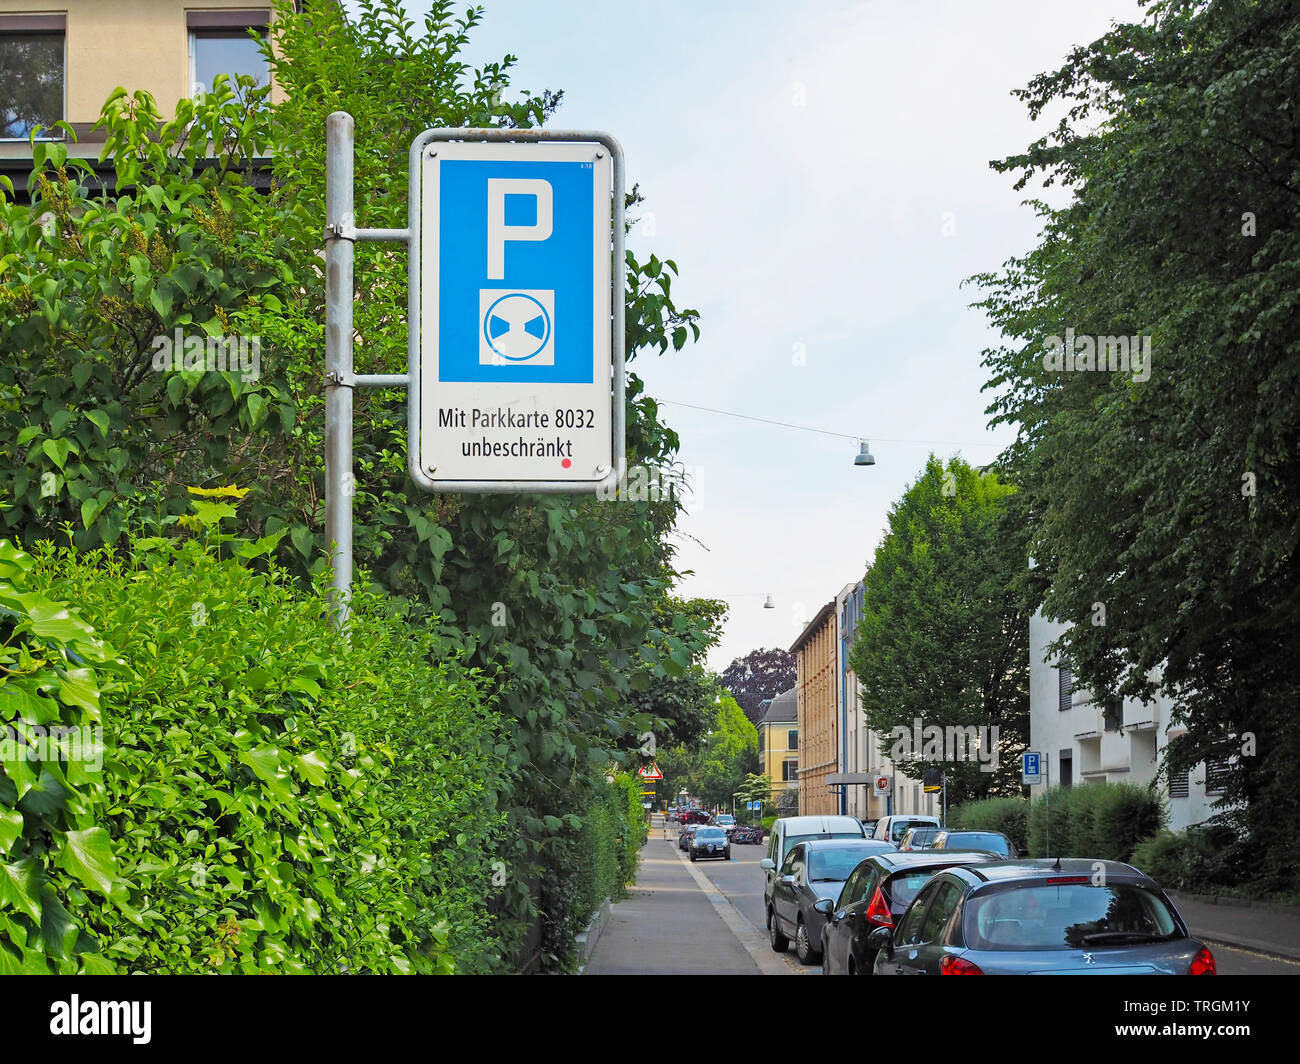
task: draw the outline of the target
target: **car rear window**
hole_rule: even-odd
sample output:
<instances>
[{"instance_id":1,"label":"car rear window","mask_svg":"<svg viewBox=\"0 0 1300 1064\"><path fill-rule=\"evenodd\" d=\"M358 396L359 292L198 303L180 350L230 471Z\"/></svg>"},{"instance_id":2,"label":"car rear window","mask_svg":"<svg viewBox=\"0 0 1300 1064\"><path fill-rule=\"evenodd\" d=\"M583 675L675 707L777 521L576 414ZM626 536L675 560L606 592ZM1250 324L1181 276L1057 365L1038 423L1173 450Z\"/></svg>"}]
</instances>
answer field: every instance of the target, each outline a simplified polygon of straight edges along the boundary
<instances>
[{"instance_id":1,"label":"car rear window","mask_svg":"<svg viewBox=\"0 0 1300 1064\"><path fill-rule=\"evenodd\" d=\"M827 833L819 833L787 836L783 842L784 852L781 858L797 845L803 842L831 839L863 839L863 834L856 832L831 832Z\"/></svg>"},{"instance_id":2,"label":"car rear window","mask_svg":"<svg viewBox=\"0 0 1300 1064\"><path fill-rule=\"evenodd\" d=\"M698 829L695 833L696 837L701 840L725 838L725 833L721 828L711 827L704 827Z\"/></svg>"},{"instance_id":3,"label":"car rear window","mask_svg":"<svg viewBox=\"0 0 1300 1064\"><path fill-rule=\"evenodd\" d=\"M913 872L903 872L890 877L885 889L890 899L892 910L898 911L907 906L925 884L929 882L940 869L935 867Z\"/></svg>"},{"instance_id":4,"label":"car rear window","mask_svg":"<svg viewBox=\"0 0 1300 1064\"><path fill-rule=\"evenodd\" d=\"M963 927L968 947L979 950L1033 950L1114 948L1182 938L1182 933L1171 910L1162 897L1143 887L1127 884L1096 886L1089 881L1053 884L1045 883L1019 884L973 895L966 904Z\"/></svg>"},{"instance_id":5,"label":"car rear window","mask_svg":"<svg viewBox=\"0 0 1300 1064\"><path fill-rule=\"evenodd\" d=\"M986 850L1005 855L1009 855L1009 847L1006 839L999 835L986 833L952 833L945 839L944 848L949 849L977 849Z\"/></svg>"}]
</instances>

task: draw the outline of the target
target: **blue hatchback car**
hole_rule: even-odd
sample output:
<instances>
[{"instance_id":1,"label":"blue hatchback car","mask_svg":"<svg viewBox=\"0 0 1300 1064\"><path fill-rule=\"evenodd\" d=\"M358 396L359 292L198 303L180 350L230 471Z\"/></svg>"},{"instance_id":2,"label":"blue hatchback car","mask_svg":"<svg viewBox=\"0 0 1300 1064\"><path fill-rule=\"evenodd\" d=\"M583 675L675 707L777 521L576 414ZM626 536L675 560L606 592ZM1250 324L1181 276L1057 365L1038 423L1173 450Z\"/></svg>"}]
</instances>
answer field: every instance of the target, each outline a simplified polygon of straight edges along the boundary
<instances>
[{"instance_id":1,"label":"blue hatchback car","mask_svg":"<svg viewBox=\"0 0 1300 1064\"><path fill-rule=\"evenodd\" d=\"M1191 937L1185 922L1157 884L1132 866L1118 862L1081 859L996 861L942 870L919 892L895 929L880 928L870 934L869 944L876 948L875 975L1086 974L1216 974L1214 957L1205 944Z\"/></svg>"}]
</instances>

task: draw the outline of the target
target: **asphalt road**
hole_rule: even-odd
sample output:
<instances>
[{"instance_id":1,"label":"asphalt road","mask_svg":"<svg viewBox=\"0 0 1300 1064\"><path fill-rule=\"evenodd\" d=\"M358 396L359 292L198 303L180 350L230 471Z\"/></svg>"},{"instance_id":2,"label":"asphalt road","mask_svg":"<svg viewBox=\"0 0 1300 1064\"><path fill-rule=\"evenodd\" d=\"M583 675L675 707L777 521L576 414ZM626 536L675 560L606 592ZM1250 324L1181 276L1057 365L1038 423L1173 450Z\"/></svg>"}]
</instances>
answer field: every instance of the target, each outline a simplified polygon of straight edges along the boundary
<instances>
[{"instance_id":1,"label":"asphalt road","mask_svg":"<svg viewBox=\"0 0 1300 1064\"><path fill-rule=\"evenodd\" d=\"M726 862L717 860L697 861L696 866L754 928L766 936L766 925L763 901L763 872L757 864L766 854L766 846L732 845L732 860ZM1277 975L1300 975L1300 963L1246 950L1210 943L1220 975L1248 974ZM798 961L792 946L786 951L785 960L797 974L822 974L821 965L805 966ZM670 833L675 831L675 826L670 826Z\"/></svg>"}]
</instances>

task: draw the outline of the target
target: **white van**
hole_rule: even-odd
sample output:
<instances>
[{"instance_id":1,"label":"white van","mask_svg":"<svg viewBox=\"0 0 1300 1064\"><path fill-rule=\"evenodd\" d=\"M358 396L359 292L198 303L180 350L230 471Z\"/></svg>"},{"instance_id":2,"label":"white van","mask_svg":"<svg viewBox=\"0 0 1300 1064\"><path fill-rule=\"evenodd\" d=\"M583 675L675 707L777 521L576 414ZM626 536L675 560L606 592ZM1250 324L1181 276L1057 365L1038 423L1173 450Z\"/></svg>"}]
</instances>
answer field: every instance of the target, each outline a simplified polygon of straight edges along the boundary
<instances>
[{"instance_id":1,"label":"white van","mask_svg":"<svg viewBox=\"0 0 1300 1064\"><path fill-rule=\"evenodd\" d=\"M765 873L764 897L766 909L770 910L774 886L778 872L791 848L801 842L817 839L862 839L867 837L861 822L852 816L836 815L815 816L811 815L776 819L772 826L767 856L759 862Z\"/></svg>"},{"instance_id":2,"label":"white van","mask_svg":"<svg viewBox=\"0 0 1300 1064\"><path fill-rule=\"evenodd\" d=\"M930 815L907 814L882 817L876 824L872 837L877 840L886 841L897 846L908 829L916 827L941 827L940 818Z\"/></svg>"}]
</instances>

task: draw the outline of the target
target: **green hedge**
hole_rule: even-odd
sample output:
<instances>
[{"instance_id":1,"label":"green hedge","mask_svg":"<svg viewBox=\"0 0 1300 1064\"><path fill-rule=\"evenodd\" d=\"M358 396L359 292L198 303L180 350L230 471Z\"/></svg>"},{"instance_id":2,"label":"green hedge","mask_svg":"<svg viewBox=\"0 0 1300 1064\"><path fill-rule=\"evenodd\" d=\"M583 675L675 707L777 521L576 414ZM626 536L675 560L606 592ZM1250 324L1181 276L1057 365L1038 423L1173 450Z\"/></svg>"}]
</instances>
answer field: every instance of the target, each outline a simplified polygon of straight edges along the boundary
<instances>
[{"instance_id":1,"label":"green hedge","mask_svg":"<svg viewBox=\"0 0 1300 1064\"><path fill-rule=\"evenodd\" d=\"M388 612L392 604L357 594L348 641L336 635L322 594L302 591L280 571L256 571L269 546L226 541L221 549L249 556L243 565L186 541L137 542L132 560L103 551L82 555L44 545L27 559L0 543L0 632L10 649L8 668L50 662L0 682L0 722L48 718L103 726L102 766L69 756L6 763L0 777L0 848L9 878L0 891L0 971L121 972L332 972L482 971L500 964L485 948L491 928L485 902L505 869L492 859L501 834L502 745L479 677L451 663L433 637ZM43 704L31 692L50 683Z\"/></svg>"},{"instance_id":2,"label":"green hedge","mask_svg":"<svg viewBox=\"0 0 1300 1064\"><path fill-rule=\"evenodd\" d=\"M1028 801L1020 798L1002 797L969 802L950 810L948 820L949 827L970 830L1002 832L1022 854L1027 850L1027 833Z\"/></svg>"},{"instance_id":3,"label":"green hedge","mask_svg":"<svg viewBox=\"0 0 1300 1064\"><path fill-rule=\"evenodd\" d=\"M1167 816L1161 799L1147 789L1128 784L1099 783L1052 789L1049 800L1041 795L1031 800L1012 797L987 799L958 806L949 813L949 825L955 828L1000 831L1031 857L1075 856L1127 862L1140 842L1160 830Z\"/></svg>"},{"instance_id":4,"label":"green hedge","mask_svg":"<svg viewBox=\"0 0 1300 1064\"><path fill-rule=\"evenodd\" d=\"M1096 783L1067 788L1052 788L1050 798L1036 797L1029 805L1026 838L1030 855L1036 857L1072 856L1122 861L1128 861L1139 842L1157 832L1165 823L1166 813L1162 800L1146 788L1117 783Z\"/></svg>"},{"instance_id":5,"label":"green hedge","mask_svg":"<svg viewBox=\"0 0 1300 1064\"><path fill-rule=\"evenodd\" d=\"M1226 824L1205 824L1177 833L1163 830L1146 839L1135 848L1131 863L1167 888L1209 893L1220 891L1266 897L1267 891L1259 890L1257 872L1257 849L1234 828Z\"/></svg>"}]
</instances>

